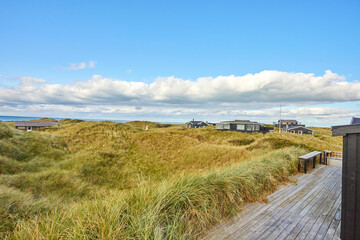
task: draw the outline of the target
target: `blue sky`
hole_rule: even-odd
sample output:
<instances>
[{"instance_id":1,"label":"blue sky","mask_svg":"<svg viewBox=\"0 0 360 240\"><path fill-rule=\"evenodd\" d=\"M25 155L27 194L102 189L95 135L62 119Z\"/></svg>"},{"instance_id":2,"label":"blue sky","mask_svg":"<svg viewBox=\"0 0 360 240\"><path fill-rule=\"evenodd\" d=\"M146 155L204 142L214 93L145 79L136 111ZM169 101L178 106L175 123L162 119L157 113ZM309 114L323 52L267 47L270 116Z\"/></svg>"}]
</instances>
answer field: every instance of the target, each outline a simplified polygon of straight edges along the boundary
<instances>
[{"instance_id":1,"label":"blue sky","mask_svg":"<svg viewBox=\"0 0 360 240\"><path fill-rule=\"evenodd\" d=\"M279 104L285 105L284 109L303 109L289 113L288 117L300 118L312 125L347 123L351 115L358 114L360 96L354 92L349 92L333 98L319 98L307 93L288 102L294 94L290 91L288 96L272 101L270 95L273 89L261 87L272 82L290 84L294 81L298 84L298 91L302 92L301 73L314 75L313 80L303 80L308 89L330 85L337 88L345 82L354 91L360 85L355 81L360 80L360 1L1 1L0 8L0 89L4 99L0 99L0 115L42 115L62 117L87 117L114 119L141 119L169 121L184 121L192 117L215 121L239 118L247 118L267 122L276 121ZM63 98L71 98L64 93L62 100L51 98L51 88L66 89L79 83L84 83L76 86L80 96L72 101L64 101ZM283 80L275 74L265 80L241 78L249 74L255 75L267 70L285 73ZM222 80L225 86L237 88L231 99L226 97L226 90L217 92ZM311 85L320 76L324 76L326 69L337 75L329 80L325 76L321 84ZM179 92L173 92L174 82L180 81L176 88L188 87L182 94L192 93L183 100ZM215 84L210 80L199 83L203 77L216 78L233 75L237 81L227 77ZM207 85L203 92L185 81ZM304 109L316 109L329 110L329 114L323 111L320 115ZM143 101L126 92L144 93ZM243 81L255 81L258 91L254 91L252 84L245 85ZM122 85L115 91L111 87L121 82L127 82L131 85ZM261 100L257 98L260 91L270 96ZM31 90L24 87L24 81L31 81ZM109 88L96 88L104 80ZM143 90L138 90L137 83L144 83ZM252 113L260 110L264 112L257 115ZM167 88L154 88L166 84ZM90 89L92 93L80 94ZM249 101L244 101L244 96L249 96ZM162 81L162 85L150 86ZM199 109L208 111L199 114ZM242 84L250 88L244 90ZM293 78L291 73L299 74ZM176 97L170 98L168 92ZM326 95L323 91L317 95ZM16 99L8 97L18 95Z\"/></svg>"}]
</instances>

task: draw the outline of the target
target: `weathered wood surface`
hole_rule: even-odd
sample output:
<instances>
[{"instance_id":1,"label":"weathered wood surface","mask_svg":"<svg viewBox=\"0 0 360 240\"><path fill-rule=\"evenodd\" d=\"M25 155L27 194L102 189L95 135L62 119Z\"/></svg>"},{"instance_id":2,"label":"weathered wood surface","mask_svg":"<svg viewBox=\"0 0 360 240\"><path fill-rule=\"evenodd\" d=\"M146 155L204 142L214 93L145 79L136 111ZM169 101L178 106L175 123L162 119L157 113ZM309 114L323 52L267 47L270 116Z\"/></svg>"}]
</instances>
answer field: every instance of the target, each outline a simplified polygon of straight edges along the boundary
<instances>
[{"instance_id":1,"label":"weathered wood surface","mask_svg":"<svg viewBox=\"0 0 360 240\"><path fill-rule=\"evenodd\" d=\"M298 157L301 159L309 159L317 156L323 153L319 151L314 151L312 152L311 152L302 156Z\"/></svg>"},{"instance_id":2,"label":"weathered wood surface","mask_svg":"<svg viewBox=\"0 0 360 240\"><path fill-rule=\"evenodd\" d=\"M297 184L289 184L281 187L275 192L268 197L269 203L256 203L246 204L241 212L230 221L219 225L202 239L207 240L228 239L226 240L245 239L340 239L341 192L341 176L342 172L341 168L325 166L321 166L306 174L296 176Z\"/></svg>"}]
</instances>

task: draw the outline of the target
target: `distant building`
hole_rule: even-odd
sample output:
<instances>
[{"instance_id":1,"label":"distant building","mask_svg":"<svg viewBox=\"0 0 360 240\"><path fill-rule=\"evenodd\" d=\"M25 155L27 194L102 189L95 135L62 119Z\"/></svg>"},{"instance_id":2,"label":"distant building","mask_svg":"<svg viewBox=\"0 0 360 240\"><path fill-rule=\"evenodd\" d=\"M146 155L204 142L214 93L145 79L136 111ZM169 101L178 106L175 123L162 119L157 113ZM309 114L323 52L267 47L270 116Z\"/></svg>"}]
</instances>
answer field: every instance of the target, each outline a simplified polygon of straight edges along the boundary
<instances>
[{"instance_id":1,"label":"distant building","mask_svg":"<svg viewBox=\"0 0 360 240\"><path fill-rule=\"evenodd\" d=\"M306 126L302 124L296 120L278 120L277 124L273 124L276 126L274 127L279 127L285 129L283 128L288 128L294 126L301 126L305 127Z\"/></svg>"},{"instance_id":2,"label":"distant building","mask_svg":"<svg viewBox=\"0 0 360 240\"><path fill-rule=\"evenodd\" d=\"M15 121L15 128L21 130L25 131L29 131L36 130L43 127L49 127L58 126L58 123L56 122L37 122L19 121Z\"/></svg>"},{"instance_id":3,"label":"distant building","mask_svg":"<svg viewBox=\"0 0 360 240\"><path fill-rule=\"evenodd\" d=\"M303 134L314 135L314 130L301 126L292 126L287 129L287 132L294 133L302 135Z\"/></svg>"},{"instance_id":4,"label":"distant building","mask_svg":"<svg viewBox=\"0 0 360 240\"><path fill-rule=\"evenodd\" d=\"M216 129L218 130L227 131L231 131L250 132L264 132L262 133L268 132L271 130L273 130L273 128L269 128L264 126L263 124L256 122L252 122L248 120L236 120L232 121L224 121L216 124Z\"/></svg>"},{"instance_id":5,"label":"distant building","mask_svg":"<svg viewBox=\"0 0 360 240\"><path fill-rule=\"evenodd\" d=\"M308 128L306 128L304 124L302 124L296 120L278 120L278 122L279 123L275 124L275 127L281 128L283 132L287 132L301 134L306 134L313 135L315 131Z\"/></svg>"},{"instance_id":6,"label":"distant building","mask_svg":"<svg viewBox=\"0 0 360 240\"><path fill-rule=\"evenodd\" d=\"M194 118L193 120L186 123L187 128L199 128L208 126L210 125L206 122L202 121L194 121Z\"/></svg>"}]
</instances>

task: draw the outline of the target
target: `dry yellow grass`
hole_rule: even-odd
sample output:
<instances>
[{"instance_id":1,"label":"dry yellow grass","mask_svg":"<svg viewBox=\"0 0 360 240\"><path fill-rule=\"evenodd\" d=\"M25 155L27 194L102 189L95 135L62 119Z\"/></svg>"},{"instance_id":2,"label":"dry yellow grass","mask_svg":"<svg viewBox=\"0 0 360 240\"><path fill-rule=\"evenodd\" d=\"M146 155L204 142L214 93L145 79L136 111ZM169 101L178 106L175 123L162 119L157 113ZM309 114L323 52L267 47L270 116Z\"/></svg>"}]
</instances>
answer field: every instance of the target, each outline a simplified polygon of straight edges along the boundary
<instances>
[{"instance_id":1,"label":"dry yellow grass","mask_svg":"<svg viewBox=\"0 0 360 240\"><path fill-rule=\"evenodd\" d=\"M181 125L166 125L148 122L131 122L126 124L109 122L88 122L68 119L59 121L59 128L50 128L35 132L27 133L9 128L8 124L0 123L0 163L2 167L0 174L0 198L4 204L0 206L0 237L19 239L43 238L50 239L92 239L96 238L109 239L127 238L132 239L184 239L195 238L212 224L232 215L238 210L243 201L253 201L263 198L291 174L296 173L296 158L300 155L312 150L341 150L341 138L332 138L330 129L315 128L315 136L297 135L286 133L253 134L217 131L212 127L197 129L183 129ZM145 132L145 124L151 128Z\"/></svg>"}]
</instances>

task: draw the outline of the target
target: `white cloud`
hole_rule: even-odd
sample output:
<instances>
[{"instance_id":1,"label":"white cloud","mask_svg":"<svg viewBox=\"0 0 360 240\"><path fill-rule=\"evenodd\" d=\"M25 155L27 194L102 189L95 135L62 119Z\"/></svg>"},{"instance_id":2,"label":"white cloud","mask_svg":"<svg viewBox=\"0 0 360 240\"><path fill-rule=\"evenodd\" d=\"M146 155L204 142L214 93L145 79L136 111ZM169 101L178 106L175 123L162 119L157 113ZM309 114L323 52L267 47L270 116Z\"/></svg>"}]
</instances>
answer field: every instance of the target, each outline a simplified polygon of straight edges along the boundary
<instances>
[{"instance_id":1,"label":"white cloud","mask_svg":"<svg viewBox=\"0 0 360 240\"><path fill-rule=\"evenodd\" d=\"M127 68L126 73L130 74L132 71L132 69L128 69Z\"/></svg>"},{"instance_id":2,"label":"white cloud","mask_svg":"<svg viewBox=\"0 0 360 240\"><path fill-rule=\"evenodd\" d=\"M89 68L95 68L96 62L92 61L89 61L88 65L86 62L74 63L70 63L70 66L66 67L65 70L79 70Z\"/></svg>"},{"instance_id":3,"label":"white cloud","mask_svg":"<svg viewBox=\"0 0 360 240\"><path fill-rule=\"evenodd\" d=\"M133 102L155 105L161 104L211 106L215 104L225 106L252 106L252 108L271 107L281 104L286 105L295 105L314 104L360 100L360 82L347 82L344 77L338 75L328 70L323 76L314 76L314 74L292 73L273 71L265 71L255 74L249 74L242 76L233 76L203 77L193 81L172 77L160 77L150 84L142 82L130 82L94 75L90 80L83 82L75 82L71 84L44 84L40 86L35 86L30 90L23 87L12 89L0 89L0 101L6 101L18 103L31 102L35 103L70 104L88 104L92 105L103 104L117 105L121 103L128 103ZM34 83L45 83L42 79L23 77L23 81L28 86Z\"/></svg>"},{"instance_id":4,"label":"white cloud","mask_svg":"<svg viewBox=\"0 0 360 240\"><path fill-rule=\"evenodd\" d=\"M32 87L33 85L38 84L44 83L47 82L43 79L30 77L17 77L19 78L15 78L21 81L21 85L24 89L28 87Z\"/></svg>"},{"instance_id":5,"label":"white cloud","mask_svg":"<svg viewBox=\"0 0 360 240\"><path fill-rule=\"evenodd\" d=\"M179 119L191 118L197 116L208 119L224 119L247 118L254 120L278 119L278 109L279 103L289 107L282 112L284 117L304 119L308 118L319 119L335 118L340 119L356 115L356 111L337 108L314 107L300 108L296 106L321 105L338 102L360 101L360 82L348 82L344 77L327 70L323 76L311 74L274 71L263 71L259 73L240 76L228 76L206 77L199 78L194 81L186 80L174 77L158 77L153 83L131 82L94 75L90 80L68 84L55 84L47 83L42 79L27 77L18 78L23 82L20 87L14 88L0 89L0 108L7 106L16 109L23 109L40 112L53 112L74 113L89 113L119 116L124 115L135 118L140 117L151 119L162 116ZM290 110L289 106L293 106Z\"/></svg>"},{"instance_id":6,"label":"white cloud","mask_svg":"<svg viewBox=\"0 0 360 240\"><path fill-rule=\"evenodd\" d=\"M0 74L0 78L4 77L2 76L4 75Z\"/></svg>"}]
</instances>

